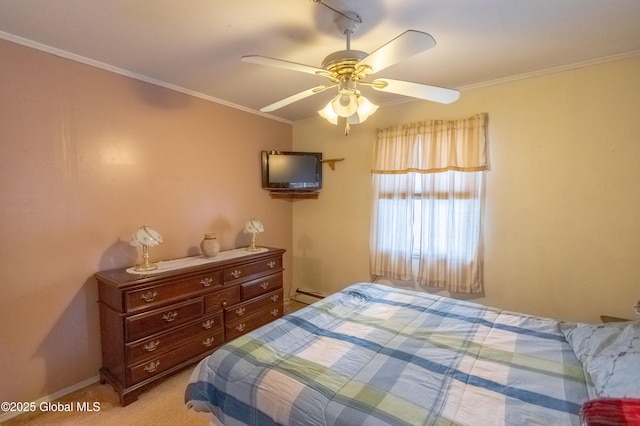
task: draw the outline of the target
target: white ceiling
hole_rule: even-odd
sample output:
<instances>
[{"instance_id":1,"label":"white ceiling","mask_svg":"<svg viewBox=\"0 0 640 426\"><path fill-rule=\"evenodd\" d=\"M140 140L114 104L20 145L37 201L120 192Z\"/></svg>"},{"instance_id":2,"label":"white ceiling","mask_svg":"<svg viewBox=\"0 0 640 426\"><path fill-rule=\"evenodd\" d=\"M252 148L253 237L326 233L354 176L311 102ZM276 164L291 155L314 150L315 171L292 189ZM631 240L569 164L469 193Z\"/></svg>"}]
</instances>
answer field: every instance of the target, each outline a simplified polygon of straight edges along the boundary
<instances>
[{"instance_id":1,"label":"white ceiling","mask_svg":"<svg viewBox=\"0 0 640 426\"><path fill-rule=\"evenodd\" d=\"M0 0L0 37L170 87L252 111L301 91L326 82L323 77L239 61L242 55L258 54L319 67L324 57L332 52L345 49L345 39L335 25L336 13L312 0ZM490 82L640 54L640 0L322 0L325 4L344 12L356 12L364 21L351 39L351 48L369 53L408 29L428 32L436 39L437 46L380 72L374 77L386 77L463 90ZM288 122L312 117L334 95L327 91L270 113L274 117ZM383 106L412 99L366 89L366 97Z\"/></svg>"}]
</instances>

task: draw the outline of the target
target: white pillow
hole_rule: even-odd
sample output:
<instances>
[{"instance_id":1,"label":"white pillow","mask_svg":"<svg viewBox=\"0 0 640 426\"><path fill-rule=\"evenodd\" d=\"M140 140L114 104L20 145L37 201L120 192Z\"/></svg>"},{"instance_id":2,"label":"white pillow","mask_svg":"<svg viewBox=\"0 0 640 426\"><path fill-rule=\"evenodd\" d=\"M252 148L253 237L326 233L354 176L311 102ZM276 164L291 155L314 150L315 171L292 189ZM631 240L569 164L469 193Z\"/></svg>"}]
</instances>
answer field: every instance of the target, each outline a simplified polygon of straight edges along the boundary
<instances>
[{"instance_id":1,"label":"white pillow","mask_svg":"<svg viewBox=\"0 0 640 426\"><path fill-rule=\"evenodd\" d=\"M604 398L640 398L640 321L634 322L621 322L589 325L582 324L569 328L561 328L562 332L576 355L583 365L584 371L590 378L597 397Z\"/></svg>"}]
</instances>

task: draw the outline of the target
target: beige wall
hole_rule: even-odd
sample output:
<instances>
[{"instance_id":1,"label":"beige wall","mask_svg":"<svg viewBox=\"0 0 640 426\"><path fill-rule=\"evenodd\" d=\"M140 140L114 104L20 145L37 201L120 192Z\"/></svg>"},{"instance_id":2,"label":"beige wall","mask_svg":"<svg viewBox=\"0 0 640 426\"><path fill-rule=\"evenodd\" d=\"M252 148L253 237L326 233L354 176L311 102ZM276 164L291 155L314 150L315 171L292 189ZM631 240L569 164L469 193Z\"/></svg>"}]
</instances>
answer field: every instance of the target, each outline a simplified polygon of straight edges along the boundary
<instances>
[{"instance_id":1,"label":"beige wall","mask_svg":"<svg viewBox=\"0 0 640 426\"><path fill-rule=\"evenodd\" d=\"M294 149L322 152L325 158L346 158L333 170L324 165L324 187L318 200L299 201L294 204L293 225L294 285L330 294L353 282L369 280L370 160L376 128L431 119L463 118L479 112L488 112L491 168L487 176L485 219L485 298L479 302L508 309L571 320L596 321L601 313L630 318L635 317L631 307L640 296L640 57L465 91L457 103L445 105L419 101L380 109L365 124L353 126L349 137L322 119L312 119L294 124Z\"/></svg>"},{"instance_id":2,"label":"beige wall","mask_svg":"<svg viewBox=\"0 0 640 426\"><path fill-rule=\"evenodd\" d=\"M292 148L292 128L288 125L0 40L0 357L0 401L32 401L96 376L101 362L97 291L92 275L96 271L136 264L138 252L127 244L131 233L145 222L163 235L165 244L150 250L153 261L199 254L199 244L205 231L217 231L223 249L235 248L249 243L241 228L252 215L263 221L266 231L257 238L259 244L285 248L285 281L288 291L291 281L291 231L292 203L270 199L260 185L260 150Z\"/></svg>"}]
</instances>

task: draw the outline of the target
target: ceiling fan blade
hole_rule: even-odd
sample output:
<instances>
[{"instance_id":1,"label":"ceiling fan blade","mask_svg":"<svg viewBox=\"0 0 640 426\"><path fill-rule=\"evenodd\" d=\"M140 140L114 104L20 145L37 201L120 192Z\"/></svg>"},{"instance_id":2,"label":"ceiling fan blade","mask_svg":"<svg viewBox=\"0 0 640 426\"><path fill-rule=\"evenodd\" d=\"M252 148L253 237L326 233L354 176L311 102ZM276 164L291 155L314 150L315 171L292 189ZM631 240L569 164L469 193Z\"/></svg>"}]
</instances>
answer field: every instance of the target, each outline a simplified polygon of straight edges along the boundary
<instances>
[{"instance_id":1,"label":"ceiling fan blade","mask_svg":"<svg viewBox=\"0 0 640 426\"><path fill-rule=\"evenodd\" d=\"M328 73L324 69L311 66L283 60L267 57L256 55L241 56L241 61L252 63L287 69L306 73L316 75L322 75Z\"/></svg>"},{"instance_id":2,"label":"ceiling fan blade","mask_svg":"<svg viewBox=\"0 0 640 426\"><path fill-rule=\"evenodd\" d=\"M317 86L313 88L303 91L293 95L274 103L264 107L259 110L262 112L271 112L278 109L305 98L321 92L330 88L338 86L336 84L331 86Z\"/></svg>"},{"instance_id":3,"label":"ceiling fan blade","mask_svg":"<svg viewBox=\"0 0 640 426\"><path fill-rule=\"evenodd\" d=\"M457 90L403 81L384 78L374 80L370 86L377 90L387 92L394 93L435 102L446 104L456 101L461 93Z\"/></svg>"},{"instance_id":4,"label":"ceiling fan blade","mask_svg":"<svg viewBox=\"0 0 640 426\"><path fill-rule=\"evenodd\" d=\"M365 66L371 69L371 73L375 73L408 58L435 46L436 43L432 36L427 33L414 30L408 30L379 48L360 61L356 67Z\"/></svg>"}]
</instances>

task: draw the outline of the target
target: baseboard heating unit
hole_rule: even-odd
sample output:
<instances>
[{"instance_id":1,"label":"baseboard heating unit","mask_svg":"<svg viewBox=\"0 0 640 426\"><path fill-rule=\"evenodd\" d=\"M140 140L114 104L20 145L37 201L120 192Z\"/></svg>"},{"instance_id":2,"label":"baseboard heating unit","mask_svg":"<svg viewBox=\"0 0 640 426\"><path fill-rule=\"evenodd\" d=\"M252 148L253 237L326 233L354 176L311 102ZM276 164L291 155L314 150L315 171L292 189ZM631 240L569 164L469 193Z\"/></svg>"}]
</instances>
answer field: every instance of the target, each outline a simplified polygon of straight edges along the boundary
<instances>
[{"instance_id":1,"label":"baseboard heating unit","mask_svg":"<svg viewBox=\"0 0 640 426\"><path fill-rule=\"evenodd\" d=\"M312 304L326 297L326 295L316 292L308 290L297 288L295 295L295 301L306 304Z\"/></svg>"}]
</instances>

